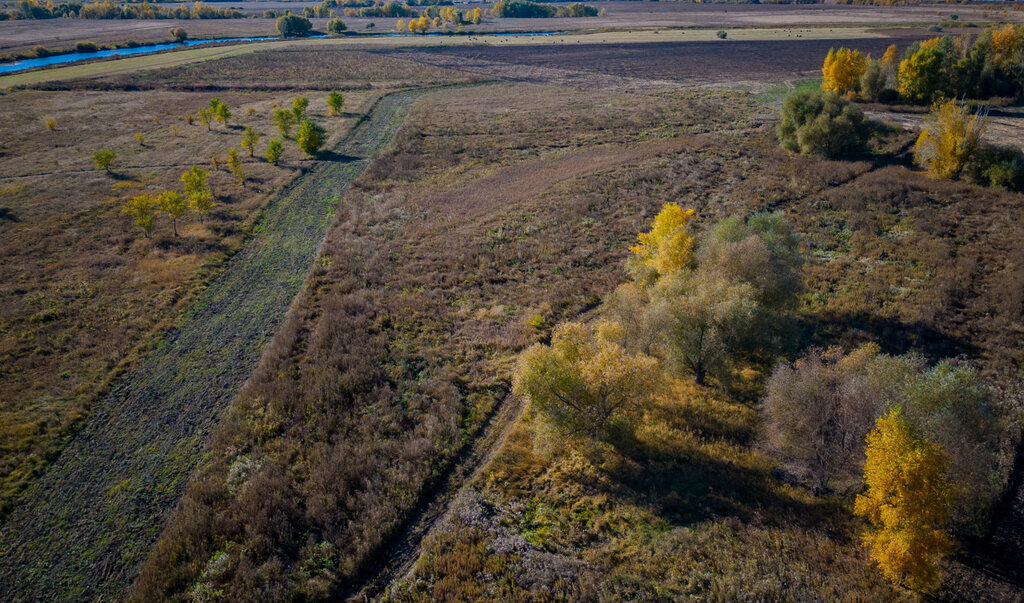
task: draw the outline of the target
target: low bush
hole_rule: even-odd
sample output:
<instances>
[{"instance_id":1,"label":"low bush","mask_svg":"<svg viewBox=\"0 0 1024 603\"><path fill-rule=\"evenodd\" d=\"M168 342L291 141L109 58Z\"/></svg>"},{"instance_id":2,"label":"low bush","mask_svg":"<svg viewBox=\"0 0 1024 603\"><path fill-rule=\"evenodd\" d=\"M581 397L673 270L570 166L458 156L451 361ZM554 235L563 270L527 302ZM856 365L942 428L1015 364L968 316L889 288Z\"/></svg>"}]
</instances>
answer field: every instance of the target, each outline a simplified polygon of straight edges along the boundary
<instances>
[{"instance_id":1,"label":"low bush","mask_svg":"<svg viewBox=\"0 0 1024 603\"><path fill-rule=\"evenodd\" d=\"M89 41L78 41L75 46L75 50L78 52L86 52L90 53L93 52L97 52L101 49L99 47L96 43Z\"/></svg>"}]
</instances>

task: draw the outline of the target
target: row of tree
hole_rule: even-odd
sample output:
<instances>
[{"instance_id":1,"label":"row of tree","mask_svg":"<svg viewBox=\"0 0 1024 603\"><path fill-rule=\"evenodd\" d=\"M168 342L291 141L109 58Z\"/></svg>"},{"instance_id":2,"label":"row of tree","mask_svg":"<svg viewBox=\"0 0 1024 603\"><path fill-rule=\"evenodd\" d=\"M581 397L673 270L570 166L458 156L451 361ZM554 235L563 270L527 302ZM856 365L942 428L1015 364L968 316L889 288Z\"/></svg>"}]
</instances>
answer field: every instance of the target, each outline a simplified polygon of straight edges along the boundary
<instances>
[{"instance_id":1,"label":"row of tree","mask_svg":"<svg viewBox=\"0 0 1024 603\"><path fill-rule=\"evenodd\" d=\"M900 56L895 45L890 46L879 61L849 48L831 49L823 63L823 89L853 98L858 97L871 101L891 101L900 98L909 103L928 104L942 98L988 99L994 97L1019 97L1024 91L1024 26L1008 24L987 29L973 40L968 36L945 36L914 43Z\"/></svg>"},{"instance_id":2,"label":"row of tree","mask_svg":"<svg viewBox=\"0 0 1024 603\"><path fill-rule=\"evenodd\" d=\"M197 165L182 173L181 180L185 193L169 190L154 194L148 193L131 197L123 205L122 212L132 217L136 225L142 230L145 237L149 238L154 226L156 218L160 213L166 214L171 221L174 236L178 236L177 223L190 209L197 213L201 222L211 209L216 205L212 189L208 181L208 173Z\"/></svg>"},{"instance_id":3,"label":"row of tree","mask_svg":"<svg viewBox=\"0 0 1024 603\"><path fill-rule=\"evenodd\" d=\"M36 0L20 0L15 11L0 14L6 15L6 19L49 19L65 17L89 19L219 19L244 17L242 12L233 8L218 8L197 0L190 8L184 4L171 7L164 7L146 2L124 4L101 0L92 3L68 2L56 3L50 0L43 4Z\"/></svg>"}]
</instances>

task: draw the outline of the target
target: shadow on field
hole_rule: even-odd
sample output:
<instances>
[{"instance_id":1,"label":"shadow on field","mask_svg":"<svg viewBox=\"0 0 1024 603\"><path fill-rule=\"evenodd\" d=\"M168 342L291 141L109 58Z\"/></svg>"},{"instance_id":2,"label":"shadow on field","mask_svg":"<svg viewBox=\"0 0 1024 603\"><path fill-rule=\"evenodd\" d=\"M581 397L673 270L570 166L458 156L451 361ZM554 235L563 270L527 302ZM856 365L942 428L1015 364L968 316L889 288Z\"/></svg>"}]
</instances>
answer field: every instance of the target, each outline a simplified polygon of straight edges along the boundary
<instances>
[{"instance_id":1,"label":"shadow on field","mask_svg":"<svg viewBox=\"0 0 1024 603\"><path fill-rule=\"evenodd\" d=\"M345 163L358 161L362 158L330 150L323 150L317 154L316 159L321 161Z\"/></svg>"},{"instance_id":2,"label":"shadow on field","mask_svg":"<svg viewBox=\"0 0 1024 603\"><path fill-rule=\"evenodd\" d=\"M953 336L920 322L906 322L865 313L846 315L822 315L805 319L801 326L803 333L803 347L818 346L839 346L849 349L868 342L878 343L884 353L895 355L918 351L933 361L965 355L975 357L979 352L977 347L961 337Z\"/></svg>"},{"instance_id":3,"label":"shadow on field","mask_svg":"<svg viewBox=\"0 0 1024 603\"><path fill-rule=\"evenodd\" d=\"M0 207L0 221L11 222L19 222L22 220L8 208Z\"/></svg>"}]
</instances>

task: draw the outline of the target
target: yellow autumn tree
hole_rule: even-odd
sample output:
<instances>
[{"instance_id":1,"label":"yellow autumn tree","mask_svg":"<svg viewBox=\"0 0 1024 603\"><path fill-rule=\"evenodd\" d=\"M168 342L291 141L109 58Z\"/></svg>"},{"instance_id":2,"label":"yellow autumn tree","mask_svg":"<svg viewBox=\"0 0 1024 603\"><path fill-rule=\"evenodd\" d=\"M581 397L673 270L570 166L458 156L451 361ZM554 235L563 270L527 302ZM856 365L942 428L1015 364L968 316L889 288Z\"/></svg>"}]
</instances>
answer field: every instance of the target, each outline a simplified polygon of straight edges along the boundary
<instances>
[{"instance_id":1,"label":"yellow autumn tree","mask_svg":"<svg viewBox=\"0 0 1024 603\"><path fill-rule=\"evenodd\" d=\"M535 344L520 356L514 375L513 390L519 395L528 396L531 404L563 434L571 436L582 435L602 437L632 426L643 404L653 392L659 373L657 360L644 354L632 354L613 340L619 338L622 327L614 323L600 322L591 326L569 321L555 329L550 345Z\"/></svg>"},{"instance_id":2,"label":"yellow autumn tree","mask_svg":"<svg viewBox=\"0 0 1024 603\"><path fill-rule=\"evenodd\" d=\"M892 43L886 50L879 61L880 66L884 69L891 71L895 69L898 63L899 55L898 49L896 45Z\"/></svg>"},{"instance_id":3,"label":"yellow autumn tree","mask_svg":"<svg viewBox=\"0 0 1024 603\"><path fill-rule=\"evenodd\" d=\"M870 547L870 554L888 580L921 591L933 590L940 584L939 563L951 551L952 541L948 531L948 511L952 498L952 489L947 480L942 452L938 447L916 435L897 406L877 420L876 428L868 434L864 473L868 491L855 499L855 513L868 519L873 528L863 536L865 546Z\"/></svg>"},{"instance_id":4,"label":"yellow autumn tree","mask_svg":"<svg viewBox=\"0 0 1024 603\"><path fill-rule=\"evenodd\" d=\"M915 161L933 176L942 179L956 179L961 173L978 149L986 126L986 116L984 112L972 112L965 102L947 101L936 105L928 119L925 128L919 136L915 144Z\"/></svg>"},{"instance_id":5,"label":"yellow autumn tree","mask_svg":"<svg viewBox=\"0 0 1024 603\"><path fill-rule=\"evenodd\" d=\"M674 203L667 203L653 221L651 231L638 235L639 243L629 249L635 255L630 259L629 268L639 282L651 282L659 276L665 276L690 266L693 260L695 240L687 231L687 226L697 213L694 209L685 209Z\"/></svg>"},{"instance_id":6,"label":"yellow autumn tree","mask_svg":"<svg viewBox=\"0 0 1024 603\"><path fill-rule=\"evenodd\" d=\"M825 59L822 71L823 75L822 89L840 94L856 91L859 82L867 67L867 61L864 55L859 51L846 48L841 48L837 50L831 48Z\"/></svg>"},{"instance_id":7,"label":"yellow autumn tree","mask_svg":"<svg viewBox=\"0 0 1024 603\"><path fill-rule=\"evenodd\" d=\"M1024 28L1009 23L1004 26L993 30L991 35L992 43L992 48L995 55L995 62L1000 65L1013 62L1019 62L1024 48Z\"/></svg>"}]
</instances>

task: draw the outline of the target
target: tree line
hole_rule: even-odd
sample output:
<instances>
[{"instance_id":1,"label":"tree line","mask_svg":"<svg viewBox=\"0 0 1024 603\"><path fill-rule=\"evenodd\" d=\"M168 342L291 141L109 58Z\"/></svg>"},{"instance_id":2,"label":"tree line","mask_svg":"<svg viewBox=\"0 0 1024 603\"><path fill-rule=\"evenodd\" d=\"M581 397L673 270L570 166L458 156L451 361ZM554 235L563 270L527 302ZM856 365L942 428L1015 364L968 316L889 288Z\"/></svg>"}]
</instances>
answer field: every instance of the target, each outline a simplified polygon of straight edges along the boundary
<instances>
[{"instance_id":1,"label":"tree line","mask_svg":"<svg viewBox=\"0 0 1024 603\"><path fill-rule=\"evenodd\" d=\"M11 19L46 19L63 18L102 19L214 19L243 18L245 14L233 8L217 8L198 0L190 7L183 4L179 6L165 7L147 2L136 4L129 3L121 4L104 0L91 3L69 2L56 3L49 0L43 5L37 0L20 0L13 11L0 11L0 20Z\"/></svg>"},{"instance_id":2,"label":"tree line","mask_svg":"<svg viewBox=\"0 0 1024 603\"><path fill-rule=\"evenodd\" d=\"M640 234L626 266L631 279L604 298L591 322L570 321L555 327L549 344L535 344L520 355L514 374L514 392L525 397L541 421L570 441L590 437L614 443L630 436L668 380L691 378L699 385L729 389L740 367L774 364L760 404L762 446L794 480L818 493L844 496L854 514L866 518L862 536L873 560L889 581L927 592L940 584L940 561L951 552L956 536L977 533L985 525L991 505L1005 485L1019 432L1020 400L1003 394L983 381L975 367L950 359L931 366L920 355L888 356L872 343L847 353L838 348L810 349L792 363L779 357L797 340L793 320L803 288L802 267L805 261L797 235L779 212L726 218L694 235L695 211L669 203L655 218L649 231Z\"/></svg>"}]
</instances>

